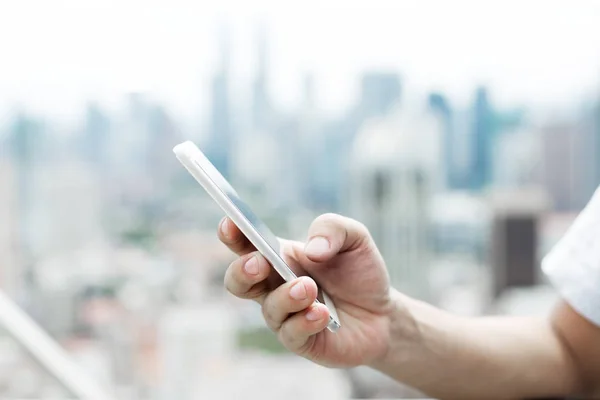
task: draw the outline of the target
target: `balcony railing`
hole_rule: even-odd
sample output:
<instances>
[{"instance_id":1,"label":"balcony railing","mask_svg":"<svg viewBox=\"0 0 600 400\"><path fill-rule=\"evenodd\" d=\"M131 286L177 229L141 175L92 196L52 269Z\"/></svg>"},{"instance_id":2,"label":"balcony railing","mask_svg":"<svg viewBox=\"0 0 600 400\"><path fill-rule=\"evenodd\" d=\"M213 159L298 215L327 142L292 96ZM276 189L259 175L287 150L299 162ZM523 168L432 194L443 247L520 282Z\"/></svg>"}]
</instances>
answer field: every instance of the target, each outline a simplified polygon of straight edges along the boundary
<instances>
[{"instance_id":1,"label":"balcony railing","mask_svg":"<svg viewBox=\"0 0 600 400\"><path fill-rule=\"evenodd\" d=\"M0 290L0 325L25 349L29 352L34 359L72 395L76 398L84 400L114 400L116 396L110 396L72 360L63 349L4 293Z\"/></svg>"}]
</instances>

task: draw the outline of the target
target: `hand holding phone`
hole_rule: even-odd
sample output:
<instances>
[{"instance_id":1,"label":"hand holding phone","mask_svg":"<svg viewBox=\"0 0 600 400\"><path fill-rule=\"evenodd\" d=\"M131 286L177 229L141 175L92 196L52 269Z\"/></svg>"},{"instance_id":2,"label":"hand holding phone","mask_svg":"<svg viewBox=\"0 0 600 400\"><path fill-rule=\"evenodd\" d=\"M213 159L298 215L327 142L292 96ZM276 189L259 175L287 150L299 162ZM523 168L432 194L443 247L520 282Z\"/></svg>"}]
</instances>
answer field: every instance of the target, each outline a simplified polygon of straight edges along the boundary
<instances>
[{"instance_id":1,"label":"hand holding phone","mask_svg":"<svg viewBox=\"0 0 600 400\"><path fill-rule=\"evenodd\" d=\"M361 365L377 366L385 361L390 345L391 327L401 325L411 329L411 315L406 313L407 308L397 303L400 298L390 286L384 261L366 227L358 221L336 214L322 214L309 225L306 243L277 238L253 213L193 143L186 143L174 148L179 159L229 216L219 225L219 239L239 256L228 268L225 277L225 288L238 298L257 300L261 305L265 322L276 334L278 339L287 349L320 365L345 368ZM329 294L319 298L318 292ZM303 285L304 293L297 292Z\"/></svg>"},{"instance_id":2,"label":"hand holding phone","mask_svg":"<svg viewBox=\"0 0 600 400\"><path fill-rule=\"evenodd\" d=\"M183 165L257 249L269 262L286 283L298 277L287 264L281 254L280 242L267 226L255 215L247 204L243 202L237 193L229 183L194 143L188 141L175 146L173 150L179 160ZM315 299L315 303L324 303L330 312L328 328L331 332L337 332L341 326L339 321L334 303L325 292L319 290L321 301Z\"/></svg>"}]
</instances>

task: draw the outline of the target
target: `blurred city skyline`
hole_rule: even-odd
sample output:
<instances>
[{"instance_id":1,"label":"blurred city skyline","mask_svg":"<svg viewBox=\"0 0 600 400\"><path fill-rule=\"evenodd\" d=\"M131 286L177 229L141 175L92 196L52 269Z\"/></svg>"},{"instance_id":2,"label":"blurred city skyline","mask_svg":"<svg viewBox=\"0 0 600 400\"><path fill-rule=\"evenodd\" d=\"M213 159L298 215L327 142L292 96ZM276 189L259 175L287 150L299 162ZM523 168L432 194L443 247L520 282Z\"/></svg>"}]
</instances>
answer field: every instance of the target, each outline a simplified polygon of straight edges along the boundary
<instances>
[{"instance_id":1,"label":"blurred city skyline","mask_svg":"<svg viewBox=\"0 0 600 400\"><path fill-rule=\"evenodd\" d=\"M290 6L269 2L94 1L16 2L0 4L0 209L0 287L94 377L123 398L145 400L221 397L301 398L404 397L408 389L364 369L325 370L286 353L266 327L257 304L233 298L223 289L223 275L233 257L214 232L224 213L181 166L170 149L182 140L194 140L276 235L303 241L312 220L322 212L337 212L362 221L370 231L387 265L393 287L456 313L479 315L499 311L510 313L543 313L553 294L537 271L539 260L563 234L600 182L600 2L471 2L328 2ZM55 386L0 326L0 346L8 356L0 366L0 395L40 397ZM277 383L267 394L262 381L252 378L258 370ZM297 388L283 378L314 384Z\"/></svg>"},{"instance_id":2,"label":"blurred city skyline","mask_svg":"<svg viewBox=\"0 0 600 400\"><path fill-rule=\"evenodd\" d=\"M351 106L358 96L360 74L371 69L401 74L404 95L425 97L431 90L445 93L453 104L464 107L472 102L474 89L482 84L492 91L495 103L504 107L526 106L538 111L567 113L597 95L600 85L600 27L595 23L600 17L600 2L590 1L544 3L541 10L537 2L507 2L485 3L461 1L450 4L435 1L355 3L329 1L313 6L293 7L265 1L249 5L242 2L111 2L100 1L12 2L0 5L0 48L3 60L0 70L0 116L7 116L20 107L37 114L70 119L83 114L82 104L93 100L112 110L121 108L124 94L142 92L163 104L179 119L195 125L206 120L210 103L210 79L218 68L218 55L221 50L220 31L225 29L230 39L232 107L242 110L251 96L251 84L257 69L256 30L261 25L269 32L268 67L270 77L269 90L277 103L285 110L297 109L302 100L302 78L307 72L316 78L316 100L321 110L338 114Z\"/></svg>"}]
</instances>

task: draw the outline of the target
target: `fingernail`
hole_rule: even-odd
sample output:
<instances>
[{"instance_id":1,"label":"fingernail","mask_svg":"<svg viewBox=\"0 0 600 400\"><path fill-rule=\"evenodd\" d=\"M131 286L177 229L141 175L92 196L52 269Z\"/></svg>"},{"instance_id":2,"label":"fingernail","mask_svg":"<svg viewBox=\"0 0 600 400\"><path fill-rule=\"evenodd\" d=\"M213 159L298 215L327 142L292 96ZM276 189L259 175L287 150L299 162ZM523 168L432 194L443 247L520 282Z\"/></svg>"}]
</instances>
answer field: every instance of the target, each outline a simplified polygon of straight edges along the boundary
<instances>
[{"instance_id":1,"label":"fingernail","mask_svg":"<svg viewBox=\"0 0 600 400\"><path fill-rule=\"evenodd\" d=\"M306 317L307 320L312 321L316 321L321 319L323 317L322 316L319 311L319 308L313 306L307 313L305 317Z\"/></svg>"},{"instance_id":2,"label":"fingernail","mask_svg":"<svg viewBox=\"0 0 600 400\"><path fill-rule=\"evenodd\" d=\"M220 230L224 237L229 238L229 220L228 218L224 218L221 223Z\"/></svg>"},{"instance_id":3,"label":"fingernail","mask_svg":"<svg viewBox=\"0 0 600 400\"><path fill-rule=\"evenodd\" d=\"M329 251L330 247L330 243L326 238L322 237L313 237L308 243L305 248L305 252L309 254L318 256L323 254Z\"/></svg>"},{"instance_id":4,"label":"fingernail","mask_svg":"<svg viewBox=\"0 0 600 400\"><path fill-rule=\"evenodd\" d=\"M305 286L303 282L301 281L291 287L290 292L291 297L297 300L301 300L306 299L307 295L307 291Z\"/></svg>"},{"instance_id":5,"label":"fingernail","mask_svg":"<svg viewBox=\"0 0 600 400\"><path fill-rule=\"evenodd\" d=\"M244 266L244 270L250 275L257 275L259 272L259 268L258 261L256 256L253 256L246 262Z\"/></svg>"}]
</instances>

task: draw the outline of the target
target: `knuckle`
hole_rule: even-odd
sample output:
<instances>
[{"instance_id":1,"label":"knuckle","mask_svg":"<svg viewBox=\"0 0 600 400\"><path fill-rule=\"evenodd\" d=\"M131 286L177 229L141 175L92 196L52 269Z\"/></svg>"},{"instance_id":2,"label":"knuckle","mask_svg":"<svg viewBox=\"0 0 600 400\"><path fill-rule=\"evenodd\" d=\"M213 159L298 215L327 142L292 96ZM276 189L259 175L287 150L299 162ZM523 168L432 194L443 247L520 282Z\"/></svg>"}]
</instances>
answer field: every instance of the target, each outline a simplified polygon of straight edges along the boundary
<instances>
[{"instance_id":1,"label":"knuckle","mask_svg":"<svg viewBox=\"0 0 600 400\"><path fill-rule=\"evenodd\" d=\"M249 285L242 272L242 266L246 259L247 258L243 257L235 260L230 264L226 271L224 279L224 284L227 290L235 294L242 294L241 291L243 288Z\"/></svg>"},{"instance_id":2,"label":"knuckle","mask_svg":"<svg viewBox=\"0 0 600 400\"><path fill-rule=\"evenodd\" d=\"M224 283L226 290L235 295L237 295L241 294L239 289L239 285L237 282L238 280L235 275L236 275L232 268L229 268L225 274Z\"/></svg>"},{"instance_id":3,"label":"knuckle","mask_svg":"<svg viewBox=\"0 0 600 400\"><path fill-rule=\"evenodd\" d=\"M370 236L370 233L368 228L364 223L354 220L353 221L356 225L356 229L360 236Z\"/></svg>"},{"instance_id":4,"label":"knuckle","mask_svg":"<svg viewBox=\"0 0 600 400\"><path fill-rule=\"evenodd\" d=\"M285 345L288 349L293 350L294 344L294 342L296 337L297 336L292 333L293 329L291 329L292 325L291 323L286 323L285 325L284 323L278 333L278 338L281 343Z\"/></svg>"},{"instance_id":5,"label":"knuckle","mask_svg":"<svg viewBox=\"0 0 600 400\"><path fill-rule=\"evenodd\" d=\"M274 311L270 304L272 303L268 300L269 295L262 306L262 314L265 321L267 325L271 330L275 331L279 329L280 325L277 321Z\"/></svg>"},{"instance_id":6,"label":"knuckle","mask_svg":"<svg viewBox=\"0 0 600 400\"><path fill-rule=\"evenodd\" d=\"M290 320L282 325L278 333L278 338L281 343L289 350L298 354L306 354L306 348L309 341L308 339L308 335L303 331L301 326L297 322L299 321Z\"/></svg>"},{"instance_id":7,"label":"knuckle","mask_svg":"<svg viewBox=\"0 0 600 400\"><path fill-rule=\"evenodd\" d=\"M324 213L317 217L315 221L317 223L328 224L332 224L337 223L340 221L341 217L339 214L333 213Z\"/></svg>"}]
</instances>

